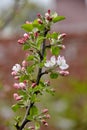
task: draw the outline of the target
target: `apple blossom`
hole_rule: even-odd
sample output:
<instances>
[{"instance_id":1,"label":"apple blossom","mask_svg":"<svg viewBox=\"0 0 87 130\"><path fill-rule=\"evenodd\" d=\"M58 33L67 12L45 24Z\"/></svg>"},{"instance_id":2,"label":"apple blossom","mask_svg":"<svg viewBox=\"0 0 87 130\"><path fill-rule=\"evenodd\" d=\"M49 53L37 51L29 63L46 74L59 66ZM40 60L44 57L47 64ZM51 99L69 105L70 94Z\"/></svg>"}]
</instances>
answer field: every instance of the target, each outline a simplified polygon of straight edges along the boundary
<instances>
[{"instance_id":1,"label":"apple blossom","mask_svg":"<svg viewBox=\"0 0 87 130\"><path fill-rule=\"evenodd\" d=\"M64 70L70 67L68 66L70 65L66 64L66 61L63 55L61 58L60 54L57 59L57 64L61 70Z\"/></svg>"},{"instance_id":2,"label":"apple blossom","mask_svg":"<svg viewBox=\"0 0 87 130\"><path fill-rule=\"evenodd\" d=\"M16 73L20 71L21 69L21 68L20 64L16 64L12 67L12 71Z\"/></svg>"},{"instance_id":3,"label":"apple blossom","mask_svg":"<svg viewBox=\"0 0 87 130\"><path fill-rule=\"evenodd\" d=\"M45 67L50 68L54 67L56 64L56 60L55 56L52 56L49 61L48 60L45 64L44 63Z\"/></svg>"}]
</instances>

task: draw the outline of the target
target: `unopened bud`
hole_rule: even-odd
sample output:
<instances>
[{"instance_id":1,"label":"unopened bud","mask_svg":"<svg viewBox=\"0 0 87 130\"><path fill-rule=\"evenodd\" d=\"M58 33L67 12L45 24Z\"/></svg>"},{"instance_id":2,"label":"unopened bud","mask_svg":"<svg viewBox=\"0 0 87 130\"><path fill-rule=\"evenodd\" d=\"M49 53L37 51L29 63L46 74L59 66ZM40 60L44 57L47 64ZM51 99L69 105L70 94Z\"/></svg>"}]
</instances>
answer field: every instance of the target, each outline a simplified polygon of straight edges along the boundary
<instances>
[{"instance_id":1,"label":"unopened bud","mask_svg":"<svg viewBox=\"0 0 87 130\"><path fill-rule=\"evenodd\" d=\"M57 46L61 49L65 49L65 45L59 45Z\"/></svg>"},{"instance_id":2,"label":"unopened bud","mask_svg":"<svg viewBox=\"0 0 87 130\"><path fill-rule=\"evenodd\" d=\"M47 113L48 111L48 109L45 109L41 112L43 113Z\"/></svg>"},{"instance_id":3,"label":"unopened bud","mask_svg":"<svg viewBox=\"0 0 87 130\"><path fill-rule=\"evenodd\" d=\"M35 32L34 35L37 39L38 36L38 32Z\"/></svg>"},{"instance_id":4,"label":"unopened bud","mask_svg":"<svg viewBox=\"0 0 87 130\"><path fill-rule=\"evenodd\" d=\"M19 88L21 89L25 89L26 87L25 83L21 82L19 84Z\"/></svg>"},{"instance_id":5,"label":"unopened bud","mask_svg":"<svg viewBox=\"0 0 87 130\"><path fill-rule=\"evenodd\" d=\"M37 84L36 83L32 83L31 87L32 86L33 89Z\"/></svg>"},{"instance_id":6,"label":"unopened bud","mask_svg":"<svg viewBox=\"0 0 87 130\"><path fill-rule=\"evenodd\" d=\"M19 80L19 76L15 76L14 78L15 80Z\"/></svg>"},{"instance_id":7,"label":"unopened bud","mask_svg":"<svg viewBox=\"0 0 87 130\"><path fill-rule=\"evenodd\" d=\"M48 13L49 15L51 11L51 10L49 8Z\"/></svg>"},{"instance_id":8,"label":"unopened bud","mask_svg":"<svg viewBox=\"0 0 87 130\"><path fill-rule=\"evenodd\" d=\"M38 18L41 18L41 14L37 14Z\"/></svg>"},{"instance_id":9,"label":"unopened bud","mask_svg":"<svg viewBox=\"0 0 87 130\"><path fill-rule=\"evenodd\" d=\"M17 89L19 89L19 84L18 83L14 83L13 87Z\"/></svg>"},{"instance_id":10,"label":"unopened bud","mask_svg":"<svg viewBox=\"0 0 87 130\"><path fill-rule=\"evenodd\" d=\"M50 115L48 113L46 116L47 119L50 119Z\"/></svg>"},{"instance_id":11,"label":"unopened bud","mask_svg":"<svg viewBox=\"0 0 87 130\"><path fill-rule=\"evenodd\" d=\"M58 40L62 39L66 37L66 33L63 33L58 36Z\"/></svg>"},{"instance_id":12,"label":"unopened bud","mask_svg":"<svg viewBox=\"0 0 87 130\"><path fill-rule=\"evenodd\" d=\"M24 60L22 63L22 66L25 67L28 65L27 61Z\"/></svg>"},{"instance_id":13,"label":"unopened bud","mask_svg":"<svg viewBox=\"0 0 87 130\"><path fill-rule=\"evenodd\" d=\"M37 20L39 24L43 24L42 20L41 19L37 19Z\"/></svg>"},{"instance_id":14,"label":"unopened bud","mask_svg":"<svg viewBox=\"0 0 87 130\"><path fill-rule=\"evenodd\" d=\"M69 71L65 71L61 70L63 71L59 71L59 73L61 76L65 76L69 75Z\"/></svg>"},{"instance_id":15,"label":"unopened bud","mask_svg":"<svg viewBox=\"0 0 87 130\"><path fill-rule=\"evenodd\" d=\"M24 38L29 39L29 34L25 33L24 34Z\"/></svg>"},{"instance_id":16,"label":"unopened bud","mask_svg":"<svg viewBox=\"0 0 87 130\"><path fill-rule=\"evenodd\" d=\"M14 93L13 96L16 101L18 101L22 99L23 98L16 93Z\"/></svg>"},{"instance_id":17,"label":"unopened bud","mask_svg":"<svg viewBox=\"0 0 87 130\"><path fill-rule=\"evenodd\" d=\"M26 21L26 24L32 24L32 22Z\"/></svg>"},{"instance_id":18,"label":"unopened bud","mask_svg":"<svg viewBox=\"0 0 87 130\"><path fill-rule=\"evenodd\" d=\"M15 71L14 70L11 74L12 76L16 76L17 72Z\"/></svg>"}]
</instances>

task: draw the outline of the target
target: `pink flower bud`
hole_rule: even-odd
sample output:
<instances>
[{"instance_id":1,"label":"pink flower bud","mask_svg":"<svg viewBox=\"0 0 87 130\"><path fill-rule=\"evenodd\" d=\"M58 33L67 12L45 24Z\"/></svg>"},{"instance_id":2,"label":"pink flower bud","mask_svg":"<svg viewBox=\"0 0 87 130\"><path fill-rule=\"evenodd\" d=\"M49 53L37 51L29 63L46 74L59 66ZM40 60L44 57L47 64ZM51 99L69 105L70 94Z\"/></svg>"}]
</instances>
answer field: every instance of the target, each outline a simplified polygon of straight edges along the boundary
<instances>
[{"instance_id":1,"label":"pink flower bud","mask_svg":"<svg viewBox=\"0 0 87 130\"><path fill-rule=\"evenodd\" d=\"M18 101L22 99L21 95L20 97L19 95L18 98L17 96L15 100Z\"/></svg>"},{"instance_id":2,"label":"pink flower bud","mask_svg":"<svg viewBox=\"0 0 87 130\"><path fill-rule=\"evenodd\" d=\"M15 76L14 78L15 80L19 80L19 76Z\"/></svg>"},{"instance_id":3,"label":"pink flower bud","mask_svg":"<svg viewBox=\"0 0 87 130\"><path fill-rule=\"evenodd\" d=\"M19 89L19 84L18 83L14 83L13 87L17 89Z\"/></svg>"},{"instance_id":4,"label":"pink flower bud","mask_svg":"<svg viewBox=\"0 0 87 130\"><path fill-rule=\"evenodd\" d=\"M17 101L22 99L21 95L20 97L17 93L14 93L13 96L16 101Z\"/></svg>"},{"instance_id":5,"label":"pink flower bud","mask_svg":"<svg viewBox=\"0 0 87 130\"><path fill-rule=\"evenodd\" d=\"M48 124L44 119L40 121L42 122L45 126L48 126Z\"/></svg>"},{"instance_id":6,"label":"pink flower bud","mask_svg":"<svg viewBox=\"0 0 87 130\"><path fill-rule=\"evenodd\" d=\"M49 15L51 11L51 10L49 8L48 13Z\"/></svg>"},{"instance_id":7,"label":"pink flower bud","mask_svg":"<svg viewBox=\"0 0 87 130\"><path fill-rule=\"evenodd\" d=\"M32 22L26 21L26 24L32 24Z\"/></svg>"},{"instance_id":8,"label":"pink flower bud","mask_svg":"<svg viewBox=\"0 0 87 130\"><path fill-rule=\"evenodd\" d=\"M25 83L21 82L19 84L19 88L22 89L26 89L26 87Z\"/></svg>"},{"instance_id":9,"label":"pink flower bud","mask_svg":"<svg viewBox=\"0 0 87 130\"><path fill-rule=\"evenodd\" d=\"M30 55L27 51L25 55L27 57Z\"/></svg>"},{"instance_id":10,"label":"pink flower bud","mask_svg":"<svg viewBox=\"0 0 87 130\"><path fill-rule=\"evenodd\" d=\"M18 98L18 94L16 93L13 94L14 100L17 96Z\"/></svg>"},{"instance_id":11,"label":"pink flower bud","mask_svg":"<svg viewBox=\"0 0 87 130\"><path fill-rule=\"evenodd\" d=\"M32 86L33 89L37 84L36 83L32 83L31 87Z\"/></svg>"},{"instance_id":12,"label":"pink flower bud","mask_svg":"<svg viewBox=\"0 0 87 130\"><path fill-rule=\"evenodd\" d=\"M48 125L47 121L46 123L44 123L45 126L49 126Z\"/></svg>"},{"instance_id":13,"label":"pink flower bud","mask_svg":"<svg viewBox=\"0 0 87 130\"><path fill-rule=\"evenodd\" d=\"M37 19L37 20L39 24L43 24L42 20L41 19Z\"/></svg>"},{"instance_id":14,"label":"pink flower bud","mask_svg":"<svg viewBox=\"0 0 87 130\"><path fill-rule=\"evenodd\" d=\"M57 46L61 49L65 49L65 45L59 45Z\"/></svg>"},{"instance_id":15,"label":"pink flower bud","mask_svg":"<svg viewBox=\"0 0 87 130\"><path fill-rule=\"evenodd\" d=\"M48 109L45 109L41 112L43 113L47 113L48 111Z\"/></svg>"},{"instance_id":16,"label":"pink flower bud","mask_svg":"<svg viewBox=\"0 0 87 130\"><path fill-rule=\"evenodd\" d=\"M22 67L21 70L24 71L25 71L25 67Z\"/></svg>"},{"instance_id":17,"label":"pink flower bud","mask_svg":"<svg viewBox=\"0 0 87 130\"><path fill-rule=\"evenodd\" d=\"M50 119L50 115L48 113L46 116L47 119Z\"/></svg>"},{"instance_id":18,"label":"pink flower bud","mask_svg":"<svg viewBox=\"0 0 87 130\"><path fill-rule=\"evenodd\" d=\"M28 62L24 60L22 63L22 66L25 67L28 65Z\"/></svg>"},{"instance_id":19,"label":"pink flower bud","mask_svg":"<svg viewBox=\"0 0 87 130\"><path fill-rule=\"evenodd\" d=\"M17 72L16 71L12 71L11 75L14 76L16 76Z\"/></svg>"},{"instance_id":20,"label":"pink flower bud","mask_svg":"<svg viewBox=\"0 0 87 130\"><path fill-rule=\"evenodd\" d=\"M30 126L29 128L28 126L29 130L31 130L29 129L33 130L36 128L34 126Z\"/></svg>"},{"instance_id":21,"label":"pink flower bud","mask_svg":"<svg viewBox=\"0 0 87 130\"><path fill-rule=\"evenodd\" d=\"M66 33L63 33L58 36L58 40L62 39L66 37Z\"/></svg>"},{"instance_id":22,"label":"pink flower bud","mask_svg":"<svg viewBox=\"0 0 87 130\"><path fill-rule=\"evenodd\" d=\"M45 13L45 16L46 18L49 17L49 13Z\"/></svg>"},{"instance_id":23,"label":"pink flower bud","mask_svg":"<svg viewBox=\"0 0 87 130\"><path fill-rule=\"evenodd\" d=\"M66 76L69 75L69 71L65 71L61 70L60 72L59 70L59 74L62 76Z\"/></svg>"},{"instance_id":24,"label":"pink flower bud","mask_svg":"<svg viewBox=\"0 0 87 130\"><path fill-rule=\"evenodd\" d=\"M38 32L35 32L34 35L36 37L40 36L39 35Z\"/></svg>"},{"instance_id":25,"label":"pink flower bud","mask_svg":"<svg viewBox=\"0 0 87 130\"><path fill-rule=\"evenodd\" d=\"M30 24L30 22L28 21L26 21L26 24Z\"/></svg>"},{"instance_id":26,"label":"pink flower bud","mask_svg":"<svg viewBox=\"0 0 87 130\"><path fill-rule=\"evenodd\" d=\"M25 33L24 32L24 37L26 40L29 39L29 34Z\"/></svg>"},{"instance_id":27,"label":"pink flower bud","mask_svg":"<svg viewBox=\"0 0 87 130\"><path fill-rule=\"evenodd\" d=\"M19 45L20 44L24 44L25 43L24 38L22 38L18 40Z\"/></svg>"},{"instance_id":28,"label":"pink flower bud","mask_svg":"<svg viewBox=\"0 0 87 130\"><path fill-rule=\"evenodd\" d=\"M40 18L41 18L41 14L37 14L37 17Z\"/></svg>"}]
</instances>

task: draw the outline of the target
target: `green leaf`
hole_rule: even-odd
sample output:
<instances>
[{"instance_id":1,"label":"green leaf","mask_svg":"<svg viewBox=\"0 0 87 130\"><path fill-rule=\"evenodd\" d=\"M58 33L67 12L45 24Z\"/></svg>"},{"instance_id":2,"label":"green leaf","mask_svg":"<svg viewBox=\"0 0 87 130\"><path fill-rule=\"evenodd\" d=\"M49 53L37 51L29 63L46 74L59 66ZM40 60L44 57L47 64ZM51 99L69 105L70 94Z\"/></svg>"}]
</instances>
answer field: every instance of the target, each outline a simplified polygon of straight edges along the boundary
<instances>
[{"instance_id":1,"label":"green leaf","mask_svg":"<svg viewBox=\"0 0 87 130\"><path fill-rule=\"evenodd\" d=\"M36 66L32 65L27 67L27 72L29 73L34 72L34 67Z\"/></svg>"},{"instance_id":2,"label":"green leaf","mask_svg":"<svg viewBox=\"0 0 87 130\"><path fill-rule=\"evenodd\" d=\"M39 130L40 128L40 123L39 122L35 122L35 130Z\"/></svg>"},{"instance_id":3,"label":"green leaf","mask_svg":"<svg viewBox=\"0 0 87 130\"><path fill-rule=\"evenodd\" d=\"M27 61L35 60L34 59L35 56L34 55L30 55L27 57Z\"/></svg>"},{"instance_id":4,"label":"green leaf","mask_svg":"<svg viewBox=\"0 0 87 130\"><path fill-rule=\"evenodd\" d=\"M36 98L36 94L33 94L31 97L31 102L35 102L37 97Z\"/></svg>"},{"instance_id":5,"label":"green leaf","mask_svg":"<svg viewBox=\"0 0 87 130\"><path fill-rule=\"evenodd\" d=\"M58 16L54 17L52 21L55 23L61 21L65 19L65 17L63 16Z\"/></svg>"},{"instance_id":6,"label":"green leaf","mask_svg":"<svg viewBox=\"0 0 87 130\"><path fill-rule=\"evenodd\" d=\"M57 39L58 37L58 33L54 32L51 34L51 38Z\"/></svg>"},{"instance_id":7,"label":"green leaf","mask_svg":"<svg viewBox=\"0 0 87 130\"><path fill-rule=\"evenodd\" d=\"M30 48L29 44L24 44L23 46L23 50L26 50Z\"/></svg>"},{"instance_id":8,"label":"green leaf","mask_svg":"<svg viewBox=\"0 0 87 130\"><path fill-rule=\"evenodd\" d=\"M33 29L33 25L31 24L23 24L22 27L25 31L31 32Z\"/></svg>"},{"instance_id":9,"label":"green leaf","mask_svg":"<svg viewBox=\"0 0 87 130\"><path fill-rule=\"evenodd\" d=\"M12 105L12 110L15 112L21 107L17 104L13 104L15 105Z\"/></svg>"},{"instance_id":10,"label":"green leaf","mask_svg":"<svg viewBox=\"0 0 87 130\"><path fill-rule=\"evenodd\" d=\"M46 88L46 92L52 95L53 97L55 92L51 89L53 88Z\"/></svg>"},{"instance_id":11,"label":"green leaf","mask_svg":"<svg viewBox=\"0 0 87 130\"><path fill-rule=\"evenodd\" d=\"M22 75L20 78L20 82L23 82L25 80L29 80L29 76L27 75Z\"/></svg>"},{"instance_id":12,"label":"green leaf","mask_svg":"<svg viewBox=\"0 0 87 130\"><path fill-rule=\"evenodd\" d=\"M34 28L38 28L39 26L37 19L33 21L33 26Z\"/></svg>"},{"instance_id":13,"label":"green leaf","mask_svg":"<svg viewBox=\"0 0 87 130\"><path fill-rule=\"evenodd\" d=\"M27 119L31 121L33 120L33 117L30 115L29 116L28 114Z\"/></svg>"},{"instance_id":14,"label":"green leaf","mask_svg":"<svg viewBox=\"0 0 87 130\"><path fill-rule=\"evenodd\" d=\"M57 47L59 46L52 46L51 50L53 55L59 56L58 55L60 51L61 50Z\"/></svg>"},{"instance_id":15,"label":"green leaf","mask_svg":"<svg viewBox=\"0 0 87 130\"><path fill-rule=\"evenodd\" d=\"M55 79L58 77L58 73L53 73L53 71L50 75L50 78Z\"/></svg>"},{"instance_id":16,"label":"green leaf","mask_svg":"<svg viewBox=\"0 0 87 130\"><path fill-rule=\"evenodd\" d=\"M35 105L31 107L30 111L30 115L33 117L38 114L38 110L36 106Z\"/></svg>"}]
</instances>

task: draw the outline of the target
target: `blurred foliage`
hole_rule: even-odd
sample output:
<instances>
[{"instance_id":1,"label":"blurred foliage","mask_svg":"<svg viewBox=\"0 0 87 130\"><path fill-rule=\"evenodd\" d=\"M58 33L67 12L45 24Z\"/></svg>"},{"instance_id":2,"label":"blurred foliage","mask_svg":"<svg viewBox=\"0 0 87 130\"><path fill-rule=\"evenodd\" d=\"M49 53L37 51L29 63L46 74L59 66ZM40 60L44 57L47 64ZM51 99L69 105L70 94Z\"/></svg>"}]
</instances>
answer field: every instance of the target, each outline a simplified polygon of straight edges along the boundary
<instances>
[{"instance_id":1,"label":"blurred foliage","mask_svg":"<svg viewBox=\"0 0 87 130\"><path fill-rule=\"evenodd\" d=\"M38 12L42 13L44 12L44 8L41 6L37 4L37 6L35 3L31 2L28 0L13 0L13 2L11 3L14 3L9 6L11 7L7 6L6 8L1 8L0 11L1 9L0 14L0 30L2 30L8 27L9 27L13 30L12 31L18 30L18 26L19 26L24 23L26 22L24 21L29 21L27 20L31 21L35 19L37 13L40 13Z\"/></svg>"},{"instance_id":2,"label":"blurred foliage","mask_svg":"<svg viewBox=\"0 0 87 130\"><path fill-rule=\"evenodd\" d=\"M50 123L54 125L56 129L61 130L86 130L87 128L87 81L80 81L77 79L75 79L72 77L65 79L60 78L57 80L54 81L56 82L51 81L53 86L54 86L56 91L55 96L51 97L50 95L45 95L42 100L44 105L49 108L51 114L51 118Z\"/></svg>"}]
</instances>

